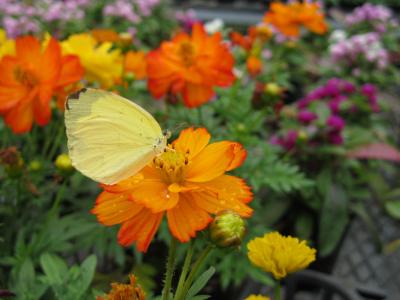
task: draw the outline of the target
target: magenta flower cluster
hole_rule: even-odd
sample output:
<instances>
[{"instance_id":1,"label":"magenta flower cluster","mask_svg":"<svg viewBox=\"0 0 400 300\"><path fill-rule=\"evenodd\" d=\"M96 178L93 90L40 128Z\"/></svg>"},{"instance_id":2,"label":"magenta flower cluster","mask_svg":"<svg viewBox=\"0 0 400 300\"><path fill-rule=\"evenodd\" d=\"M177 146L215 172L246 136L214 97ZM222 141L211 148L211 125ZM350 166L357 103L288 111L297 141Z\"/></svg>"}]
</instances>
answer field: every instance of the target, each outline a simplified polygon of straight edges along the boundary
<instances>
[{"instance_id":1,"label":"magenta flower cluster","mask_svg":"<svg viewBox=\"0 0 400 300\"><path fill-rule=\"evenodd\" d=\"M393 13L389 8L382 5L375 5L370 3L366 3L359 7L355 8L353 12L347 15L345 20L347 25L351 26L359 24L364 23L372 24L377 32L385 32L387 28L386 27L391 23L396 22L393 17Z\"/></svg>"},{"instance_id":2,"label":"magenta flower cluster","mask_svg":"<svg viewBox=\"0 0 400 300\"><path fill-rule=\"evenodd\" d=\"M377 100L377 92L376 87L372 84L365 84L357 89L352 83L342 79L336 78L331 78L325 85L318 87L310 92L303 98L297 101L295 108L297 113L297 124L296 129L290 129L282 136L272 136L271 143L282 146L286 150L292 150L297 144L303 132L307 137L307 145L318 145L324 143L339 145L343 143L343 137L342 133L346 123L346 116L350 116L364 109L366 103L369 108L369 112L379 112L379 106ZM328 109L330 115L322 120L315 110L322 108L314 104L324 104ZM363 101L362 105L359 105L357 101Z\"/></svg>"},{"instance_id":3,"label":"magenta flower cluster","mask_svg":"<svg viewBox=\"0 0 400 300\"><path fill-rule=\"evenodd\" d=\"M41 26L45 23L57 22L64 24L69 21L79 21L85 18L85 11L97 1L86 0L42 0L32 1L8 0L0 0L0 26L5 28L7 35L12 38L25 34L38 32L42 30ZM122 18L134 24L138 23L142 17L150 16L155 7L159 4L160 0L118 0L114 1L109 1L109 4L105 5L102 12L106 16L112 16Z\"/></svg>"},{"instance_id":4,"label":"magenta flower cluster","mask_svg":"<svg viewBox=\"0 0 400 300\"><path fill-rule=\"evenodd\" d=\"M197 16L195 11L192 9L188 9L190 10L182 11L178 11L175 13L175 17L185 31L190 32L192 28L192 27L195 23L199 22L199 20Z\"/></svg>"},{"instance_id":5,"label":"magenta flower cluster","mask_svg":"<svg viewBox=\"0 0 400 300\"><path fill-rule=\"evenodd\" d=\"M330 53L333 63L353 67L362 67L362 63L365 62L372 64L380 69L385 69L389 63L389 56L388 52L381 43L379 34L371 31L370 33L355 35L348 38L343 37L334 41L330 46Z\"/></svg>"},{"instance_id":6,"label":"magenta flower cluster","mask_svg":"<svg viewBox=\"0 0 400 300\"><path fill-rule=\"evenodd\" d=\"M51 22L56 21L65 22L73 20L80 20L85 17L85 12L84 8L90 4L90 0L67 0L63 1L49 0L45 0L31 1L29 5L27 2L15 0L0 0L0 6L1 26L5 28L8 36L14 38L22 34L33 33L40 31L40 22Z\"/></svg>"},{"instance_id":7,"label":"magenta flower cluster","mask_svg":"<svg viewBox=\"0 0 400 300\"><path fill-rule=\"evenodd\" d=\"M138 23L143 16L145 17L151 15L153 10L160 2L160 0L118 0L110 3L106 5L103 9L103 15L107 16L120 17L132 23Z\"/></svg>"}]
</instances>

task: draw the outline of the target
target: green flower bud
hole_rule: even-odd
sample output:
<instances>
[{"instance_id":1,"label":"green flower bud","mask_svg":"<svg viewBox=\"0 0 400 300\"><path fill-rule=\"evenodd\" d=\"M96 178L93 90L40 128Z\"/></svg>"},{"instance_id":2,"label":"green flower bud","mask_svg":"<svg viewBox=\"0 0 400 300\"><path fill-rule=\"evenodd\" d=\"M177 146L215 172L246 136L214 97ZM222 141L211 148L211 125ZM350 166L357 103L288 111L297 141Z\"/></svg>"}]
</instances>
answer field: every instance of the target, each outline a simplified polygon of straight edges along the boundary
<instances>
[{"instance_id":1,"label":"green flower bud","mask_svg":"<svg viewBox=\"0 0 400 300\"><path fill-rule=\"evenodd\" d=\"M212 223L210 227L210 235L211 239L217 246L222 247L234 247L240 245L244 236L246 227L245 228L245 223L238 213L230 210L224 210L217 214Z\"/></svg>"},{"instance_id":2,"label":"green flower bud","mask_svg":"<svg viewBox=\"0 0 400 300\"><path fill-rule=\"evenodd\" d=\"M61 154L56 158L55 163L56 168L63 172L64 172L68 173L73 171L74 167L73 169L72 163L68 155L66 154Z\"/></svg>"},{"instance_id":3,"label":"green flower bud","mask_svg":"<svg viewBox=\"0 0 400 300\"><path fill-rule=\"evenodd\" d=\"M276 83L273 82L265 84L264 90L265 94L269 95L276 96L280 95L282 91L282 88Z\"/></svg>"},{"instance_id":4,"label":"green flower bud","mask_svg":"<svg viewBox=\"0 0 400 300\"><path fill-rule=\"evenodd\" d=\"M30 162L28 168L31 171L38 171L42 169L42 164L41 162L37 160L34 160Z\"/></svg>"},{"instance_id":5,"label":"green flower bud","mask_svg":"<svg viewBox=\"0 0 400 300\"><path fill-rule=\"evenodd\" d=\"M298 133L298 140L301 141L307 141L308 137L308 135L306 131L302 130L301 129Z\"/></svg>"}]
</instances>

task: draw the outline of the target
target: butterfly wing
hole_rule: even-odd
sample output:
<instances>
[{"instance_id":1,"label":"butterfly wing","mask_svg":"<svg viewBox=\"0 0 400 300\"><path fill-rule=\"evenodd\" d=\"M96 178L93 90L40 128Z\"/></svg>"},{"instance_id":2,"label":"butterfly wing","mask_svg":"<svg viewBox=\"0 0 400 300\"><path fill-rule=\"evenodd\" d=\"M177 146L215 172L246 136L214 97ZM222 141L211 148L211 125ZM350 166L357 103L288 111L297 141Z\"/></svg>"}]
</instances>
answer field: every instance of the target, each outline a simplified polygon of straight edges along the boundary
<instances>
[{"instance_id":1,"label":"butterfly wing","mask_svg":"<svg viewBox=\"0 0 400 300\"><path fill-rule=\"evenodd\" d=\"M68 142L69 155L75 168L87 176L96 181L107 184L114 184L133 175L139 171L165 148L166 140L158 123L147 111L130 101L113 93L100 90L85 88L69 96L66 103L65 120Z\"/></svg>"}]
</instances>

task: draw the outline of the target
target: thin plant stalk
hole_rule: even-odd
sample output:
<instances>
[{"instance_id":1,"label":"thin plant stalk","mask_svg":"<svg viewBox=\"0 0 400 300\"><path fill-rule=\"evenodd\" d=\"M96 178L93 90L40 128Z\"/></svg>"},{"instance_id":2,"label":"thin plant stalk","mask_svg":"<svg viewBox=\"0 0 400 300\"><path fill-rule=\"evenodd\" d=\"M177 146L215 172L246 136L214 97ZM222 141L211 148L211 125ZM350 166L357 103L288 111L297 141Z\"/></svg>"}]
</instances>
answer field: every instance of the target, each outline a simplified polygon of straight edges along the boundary
<instances>
[{"instance_id":1,"label":"thin plant stalk","mask_svg":"<svg viewBox=\"0 0 400 300\"><path fill-rule=\"evenodd\" d=\"M281 300L281 285L279 281L278 281L276 285L275 286L275 296L274 300Z\"/></svg>"},{"instance_id":2,"label":"thin plant stalk","mask_svg":"<svg viewBox=\"0 0 400 300\"><path fill-rule=\"evenodd\" d=\"M175 299L179 299L180 298L183 291L184 286L189 270L192 259L194 247L192 240L189 244L189 247L187 251L184 263L177 287Z\"/></svg>"},{"instance_id":3,"label":"thin plant stalk","mask_svg":"<svg viewBox=\"0 0 400 300\"><path fill-rule=\"evenodd\" d=\"M200 270L209 254L214 247L214 245L209 244L206 249L204 249L194 264L192 269L184 285L183 291L179 298L174 299L177 300L184 300L199 270Z\"/></svg>"},{"instance_id":4,"label":"thin plant stalk","mask_svg":"<svg viewBox=\"0 0 400 300\"><path fill-rule=\"evenodd\" d=\"M170 293L173 274L174 270L176 254L177 240L176 242L175 238L171 237L171 240L167 262L167 268L166 270L164 288L162 294L162 299L165 300L169 300L169 297Z\"/></svg>"}]
</instances>

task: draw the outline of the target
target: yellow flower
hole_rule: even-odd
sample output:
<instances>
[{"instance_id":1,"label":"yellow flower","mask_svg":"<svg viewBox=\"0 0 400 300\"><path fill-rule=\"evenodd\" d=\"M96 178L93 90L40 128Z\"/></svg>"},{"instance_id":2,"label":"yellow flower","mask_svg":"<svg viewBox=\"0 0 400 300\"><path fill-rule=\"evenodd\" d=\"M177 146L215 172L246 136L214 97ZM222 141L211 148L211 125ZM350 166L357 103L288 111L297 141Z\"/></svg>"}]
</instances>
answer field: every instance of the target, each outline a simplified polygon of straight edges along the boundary
<instances>
[{"instance_id":1,"label":"yellow flower","mask_svg":"<svg viewBox=\"0 0 400 300\"><path fill-rule=\"evenodd\" d=\"M247 246L249 251L248 256L251 262L265 271L272 273L275 278L279 280L285 277L289 274L306 268L309 264L315 260L316 256L316 250L307 246L306 242L290 236L285 237L277 232L271 232L262 237L256 238L249 242Z\"/></svg>"},{"instance_id":2,"label":"yellow flower","mask_svg":"<svg viewBox=\"0 0 400 300\"><path fill-rule=\"evenodd\" d=\"M2 29L0 29L0 61L2 57L6 55L14 55L15 53L15 41L11 39L7 39L6 32Z\"/></svg>"},{"instance_id":3,"label":"yellow flower","mask_svg":"<svg viewBox=\"0 0 400 300\"><path fill-rule=\"evenodd\" d=\"M78 56L85 70L85 77L90 82L98 82L104 88L109 88L113 86L115 82L119 80L122 74L123 68L123 57L118 49L111 50L113 46L113 44L109 42L98 43L94 37L89 34L83 33L70 36L68 39L62 42L62 47L64 54L74 54Z\"/></svg>"},{"instance_id":4,"label":"yellow flower","mask_svg":"<svg viewBox=\"0 0 400 300\"><path fill-rule=\"evenodd\" d=\"M112 283L111 285L112 289L111 290L107 295L103 296L99 296L95 299L97 300L145 300L145 295L143 291L140 286L136 284L136 279L134 275L129 275L130 283L128 284Z\"/></svg>"},{"instance_id":5,"label":"yellow flower","mask_svg":"<svg viewBox=\"0 0 400 300\"><path fill-rule=\"evenodd\" d=\"M248 296L245 300L270 300L270 298L265 296L259 295L252 295Z\"/></svg>"}]
</instances>

